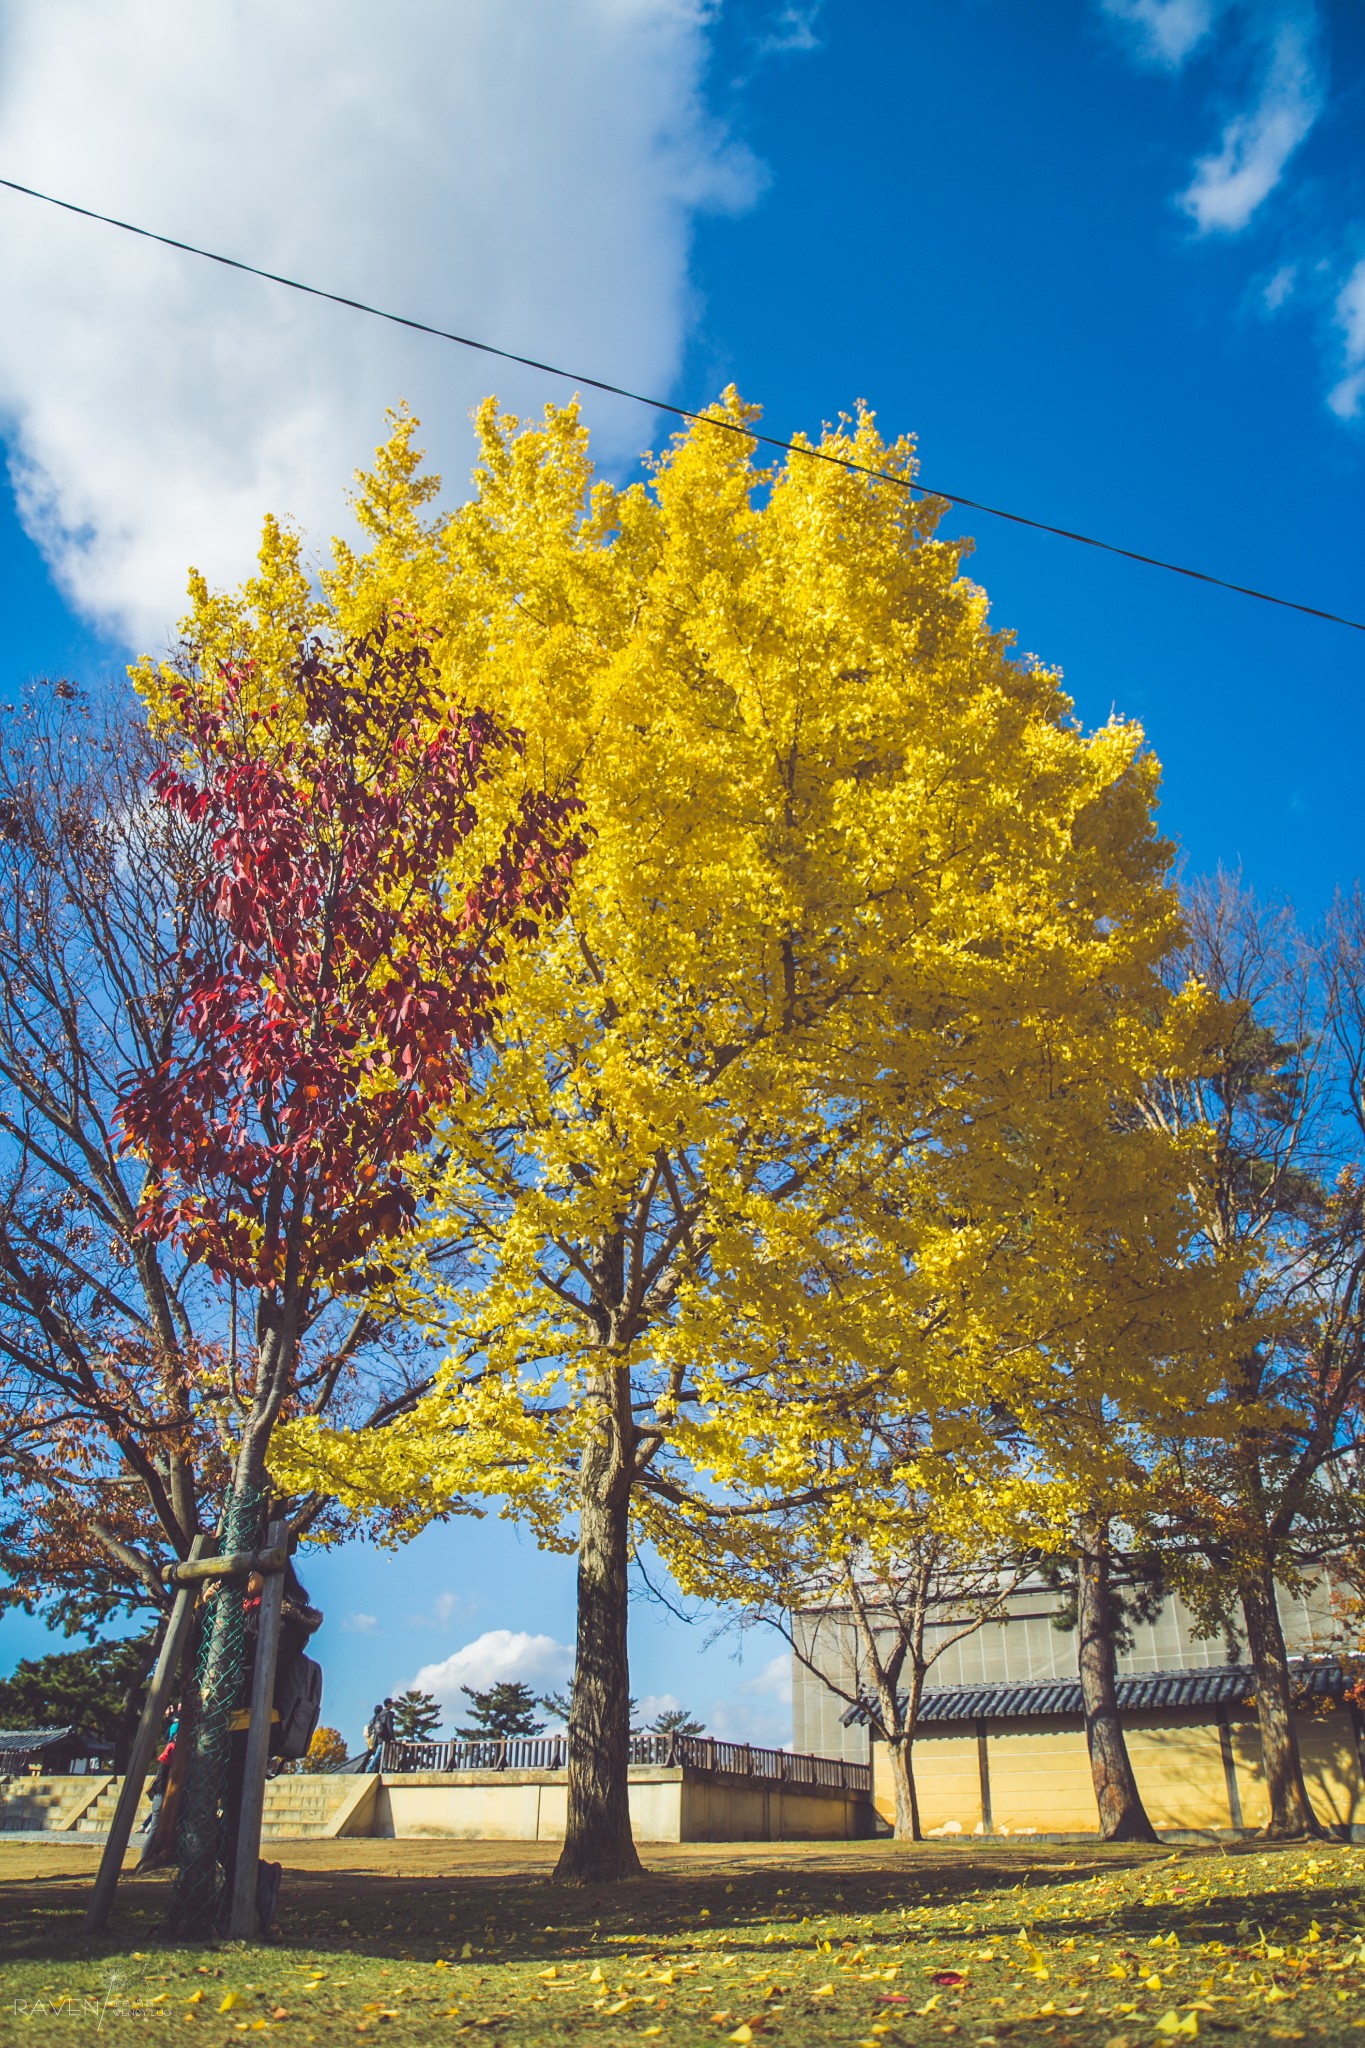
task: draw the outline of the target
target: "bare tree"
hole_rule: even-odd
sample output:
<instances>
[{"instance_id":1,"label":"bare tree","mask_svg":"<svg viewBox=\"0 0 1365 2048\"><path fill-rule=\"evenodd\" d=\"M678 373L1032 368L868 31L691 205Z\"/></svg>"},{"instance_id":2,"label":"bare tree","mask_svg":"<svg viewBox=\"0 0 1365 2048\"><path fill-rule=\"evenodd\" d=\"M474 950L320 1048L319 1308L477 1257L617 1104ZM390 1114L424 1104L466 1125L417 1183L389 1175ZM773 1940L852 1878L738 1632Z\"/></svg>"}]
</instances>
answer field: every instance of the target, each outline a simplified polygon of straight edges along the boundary
<instances>
[{"instance_id":1,"label":"bare tree","mask_svg":"<svg viewBox=\"0 0 1365 2048\"><path fill-rule=\"evenodd\" d=\"M111 1614L165 1606L164 1564L187 1555L196 1532L214 1527L243 1407L233 1289L137 1227L145 1168L122 1151L113 1113L125 1077L162 1059L184 994L180 971L189 940L211 946L214 933L193 928L206 849L196 828L147 795L161 751L135 704L93 704L67 684L35 688L9 715L0 750L0 1443L10 1443L0 1539L8 1600L41 1606L71 1627L93 1628ZM316 1320L298 1408L381 1425L429 1381L422 1347L385 1328L382 1307L341 1302ZM317 1497L293 1503L296 1528L328 1512Z\"/></svg>"},{"instance_id":2,"label":"bare tree","mask_svg":"<svg viewBox=\"0 0 1365 2048\"><path fill-rule=\"evenodd\" d=\"M992 1499L981 1468L972 1473L933 1459L934 1484L917 1478L930 1434L921 1423L868 1408L851 1427L831 1435L822 1452L823 1480L794 1505L709 1531L716 1583L749 1602L739 1625L769 1624L789 1643L797 1660L850 1708L858 1709L887 1752L895 1798L896 1838L922 1838L912 1756L927 1678L937 1662L964 1639L1007 1617L1010 1599L1030 1570L1030 1559L991 1518Z\"/></svg>"},{"instance_id":3,"label":"bare tree","mask_svg":"<svg viewBox=\"0 0 1365 2048\"><path fill-rule=\"evenodd\" d=\"M1362 959L1360 898L1338 906L1323 942L1310 945L1285 907L1264 908L1235 878L1221 874L1187 892L1188 950L1175 966L1221 996L1227 1024L1202 1084L1152 1093L1146 1111L1170 1128L1205 1138L1191 1147L1194 1191L1213 1253L1241 1272L1240 1342L1209 1429L1164 1447L1161 1527L1176 1575L1194 1558L1206 1569L1187 1570L1185 1589L1211 1628L1226 1620L1226 1595L1238 1601L1253 1666L1272 1836L1321 1832L1305 1788L1292 1717L1294 1681L1277 1605L1277 1584L1294 1584L1343 1542L1356 1511L1352 1476L1359 1461L1365 1365L1361 1339L1360 1032Z\"/></svg>"}]
</instances>

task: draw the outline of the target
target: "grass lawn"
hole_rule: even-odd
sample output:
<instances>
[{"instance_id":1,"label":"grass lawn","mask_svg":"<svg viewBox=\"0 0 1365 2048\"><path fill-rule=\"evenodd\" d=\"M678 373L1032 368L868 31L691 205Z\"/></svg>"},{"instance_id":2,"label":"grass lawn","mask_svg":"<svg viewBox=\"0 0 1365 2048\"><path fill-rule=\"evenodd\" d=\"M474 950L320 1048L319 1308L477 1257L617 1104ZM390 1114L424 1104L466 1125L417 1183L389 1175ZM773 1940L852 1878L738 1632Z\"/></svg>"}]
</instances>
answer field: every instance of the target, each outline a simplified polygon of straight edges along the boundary
<instances>
[{"instance_id":1,"label":"grass lawn","mask_svg":"<svg viewBox=\"0 0 1365 2048\"><path fill-rule=\"evenodd\" d=\"M1365 2028L1365 1850L1349 1847L1140 1850L1009 1843L746 1845L647 1849L644 1881L610 1889L565 1893L546 1884L554 1852L531 1845L361 1841L277 1844L286 1871L278 1945L170 1945L161 1933L170 1894L164 1877L124 1881L109 1938L86 1942L79 1925L97 1854L90 1849L0 1843L0 2034L64 2048L98 2033L113 2041L169 2035L230 2048L260 2032L303 2046L377 2035L385 2041L560 2044L700 2043L849 2044L1054 2042L1056 2048L1177 2048L1190 2037L1319 2043L1353 2042Z\"/></svg>"}]
</instances>

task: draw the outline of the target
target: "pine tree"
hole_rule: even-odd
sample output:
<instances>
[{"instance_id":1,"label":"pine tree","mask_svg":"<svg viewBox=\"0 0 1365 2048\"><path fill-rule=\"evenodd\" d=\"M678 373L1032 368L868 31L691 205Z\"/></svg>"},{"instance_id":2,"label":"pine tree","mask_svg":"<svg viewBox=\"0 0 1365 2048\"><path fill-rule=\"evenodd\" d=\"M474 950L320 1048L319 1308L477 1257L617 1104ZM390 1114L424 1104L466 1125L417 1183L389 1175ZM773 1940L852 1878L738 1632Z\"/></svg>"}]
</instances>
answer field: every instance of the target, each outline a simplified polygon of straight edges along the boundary
<instances>
[{"instance_id":1,"label":"pine tree","mask_svg":"<svg viewBox=\"0 0 1365 2048\"><path fill-rule=\"evenodd\" d=\"M648 1731L658 1735L699 1736L704 1733L704 1724L698 1720L683 1706L663 1710L648 1726Z\"/></svg>"},{"instance_id":2,"label":"pine tree","mask_svg":"<svg viewBox=\"0 0 1365 2048\"><path fill-rule=\"evenodd\" d=\"M498 1681L488 1689L478 1690L464 1685L461 1689L471 1701L471 1719L475 1725L457 1730L461 1740L478 1741L499 1738L533 1737L543 1732L544 1723L535 1718L537 1698L526 1685L516 1681Z\"/></svg>"},{"instance_id":3,"label":"pine tree","mask_svg":"<svg viewBox=\"0 0 1365 2048\"><path fill-rule=\"evenodd\" d=\"M432 1695L415 1688L410 1688L394 1700L394 1721L396 1736L400 1741L429 1742L435 1738L442 1718L440 1705Z\"/></svg>"}]
</instances>

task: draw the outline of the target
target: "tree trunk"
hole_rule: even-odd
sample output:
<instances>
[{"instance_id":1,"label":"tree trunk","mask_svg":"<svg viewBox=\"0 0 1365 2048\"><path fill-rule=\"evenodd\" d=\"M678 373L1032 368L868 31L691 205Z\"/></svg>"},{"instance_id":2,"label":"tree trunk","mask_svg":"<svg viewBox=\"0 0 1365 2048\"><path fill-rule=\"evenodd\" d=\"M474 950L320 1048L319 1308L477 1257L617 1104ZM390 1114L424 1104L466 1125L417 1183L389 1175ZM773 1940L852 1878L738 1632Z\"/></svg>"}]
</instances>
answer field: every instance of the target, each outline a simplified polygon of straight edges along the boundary
<instances>
[{"instance_id":1,"label":"tree trunk","mask_svg":"<svg viewBox=\"0 0 1365 2048\"><path fill-rule=\"evenodd\" d=\"M615 1417L585 1446L582 1471L577 1586L577 1642L568 1736L567 1826L564 1847L554 1873L556 1882L577 1885L617 1881L642 1872L631 1831L628 1794L629 1724L630 1707L627 1637L629 1479ZM602 1402L605 1411L616 1390L613 1386Z\"/></svg>"},{"instance_id":2,"label":"tree trunk","mask_svg":"<svg viewBox=\"0 0 1365 2048\"><path fill-rule=\"evenodd\" d=\"M1145 1811L1130 1762L1117 1704L1108 1518L1089 1516L1082 1519L1078 1533L1078 1658L1087 1740L1102 1840L1155 1842L1158 1838Z\"/></svg>"},{"instance_id":3,"label":"tree trunk","mask_svg":"<svg viewBox=\"0 0 1365 2048\"><path fill-rule=\"evenodd\" d=\"M1271 1572L1263 1568L1251 1570L1238 1585L1255 1679L1264 1773L1271 1815L1262 1833L1271 1838L1326 1837L1326 1831L1316 1818L1307 1794L1292 1716L1289 1667Z\"/></svg>"},{"instance_id":4,"label":"tree trunk","mask_svg":"<svg viewBox=\"0 0 1365 2048\"><path fill-rule=\"evenodd\" d=\"M919 1841L922 1837L912 1758L913 1736L899 1736L886 1741L886 1747L895 1799L894 1836L896 1840Z\"/></svg>"}]
</instances>

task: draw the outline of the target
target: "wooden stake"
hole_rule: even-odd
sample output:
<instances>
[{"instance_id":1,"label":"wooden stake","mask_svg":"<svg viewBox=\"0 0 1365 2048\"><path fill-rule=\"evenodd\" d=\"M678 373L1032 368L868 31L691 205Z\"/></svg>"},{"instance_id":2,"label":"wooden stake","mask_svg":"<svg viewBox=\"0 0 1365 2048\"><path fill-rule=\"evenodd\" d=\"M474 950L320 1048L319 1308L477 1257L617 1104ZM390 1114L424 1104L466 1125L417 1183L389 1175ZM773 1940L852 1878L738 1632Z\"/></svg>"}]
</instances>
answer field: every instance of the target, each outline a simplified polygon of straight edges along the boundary
<instances>
[{"instance_id":1,"label":"wooden stake","mask_svg":"<svg viewBox=\"0 0 1365 2048\"><path fill-rule=\"evenodd\" d=\"M233 1887L228 1926L229 1938L252 1939L256 1933L256 1888L276 1670L284 1590L284 1575L280 1571L265 1578L260 1604ZM285 1550L287 1523L276 1520L267 1532L267 1550Z\"/></svg>"},{"instance_id":2,"label":"wooden stake","mask_svg":"<svg viewBox=\"0 0 1365 2048\"><path fill-rule=\"evenodd\" d=\"M287 1546L281 1546L260 1552L246 1551L231 1553L225 1556L166 1566L163 1575L169 1583L184 1584L221 1578L244 1577L254 1571L265 1575L283 1571L288 1561Z\"/></svg>"},{"instance_id":3,"label":"wooden stake","mask_svg":"<svg viewBox=\"0 0 1365 2048\"><path fill-rule=\"evenodd\" d=\"M164 1629L158 1657L147 1691L144 1706L84 1923L86 1932L103 1932L110 1912L136 1814L161 1727L166 1698L178 1670L197 1595L194 1585L180 1587ZM195 1562L214 1546L216 1538L202 1534L195 1536L190 1555Z\"/></svg>"}]
</instances>

